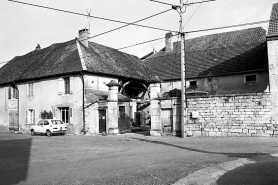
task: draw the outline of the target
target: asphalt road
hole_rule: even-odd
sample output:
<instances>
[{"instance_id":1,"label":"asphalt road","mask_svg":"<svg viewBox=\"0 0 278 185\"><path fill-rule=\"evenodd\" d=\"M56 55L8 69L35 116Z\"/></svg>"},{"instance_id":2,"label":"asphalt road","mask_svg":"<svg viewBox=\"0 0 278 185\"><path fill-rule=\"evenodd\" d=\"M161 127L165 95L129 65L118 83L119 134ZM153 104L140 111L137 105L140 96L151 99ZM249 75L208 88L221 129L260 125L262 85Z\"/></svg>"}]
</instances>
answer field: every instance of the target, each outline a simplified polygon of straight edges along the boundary
<instances>
[{"instance_id":1,"label":"asphalt road","mask_svg":"<svg viewBox=\"0 0 278 185\"><path fill-rule=\"evenodd\" d=\"M75 136L71 135L47 137L45 136L34 136L18 134L0 133L0 185L21 184L110 184L142 184L146 185L151 184L172 184L192 173L202 169L222 163L240 159L247 159L255 162L230 171L221 176L217 181L217 185L238 184L278 184L278 157L274 157L269 154L278 153L278 138L193 138L157 137L145 136L138 134L128 134L113 136Z\"/></svg>"}]
</instances>

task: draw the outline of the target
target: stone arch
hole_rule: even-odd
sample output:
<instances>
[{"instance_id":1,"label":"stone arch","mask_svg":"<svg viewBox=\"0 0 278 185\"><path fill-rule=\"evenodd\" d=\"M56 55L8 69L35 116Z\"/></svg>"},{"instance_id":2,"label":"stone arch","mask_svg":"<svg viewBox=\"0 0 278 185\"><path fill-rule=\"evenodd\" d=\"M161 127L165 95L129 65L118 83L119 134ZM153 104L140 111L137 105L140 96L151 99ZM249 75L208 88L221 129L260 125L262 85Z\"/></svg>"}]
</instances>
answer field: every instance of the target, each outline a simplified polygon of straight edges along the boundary
<instances>
[{"instance_id":1,"label":"stone arch","mask_svg":"<svg viewBox=\"0 0 278 185\"><path fill-rule=\"evenodd\" d=\"M129 81L125 83L121 88L119 93L122 94L123 91L125 87L129 84L133 82L133 83L137 83L141 84L148 92L148 88L141 82Z\"/></svg>"}]
</instances>

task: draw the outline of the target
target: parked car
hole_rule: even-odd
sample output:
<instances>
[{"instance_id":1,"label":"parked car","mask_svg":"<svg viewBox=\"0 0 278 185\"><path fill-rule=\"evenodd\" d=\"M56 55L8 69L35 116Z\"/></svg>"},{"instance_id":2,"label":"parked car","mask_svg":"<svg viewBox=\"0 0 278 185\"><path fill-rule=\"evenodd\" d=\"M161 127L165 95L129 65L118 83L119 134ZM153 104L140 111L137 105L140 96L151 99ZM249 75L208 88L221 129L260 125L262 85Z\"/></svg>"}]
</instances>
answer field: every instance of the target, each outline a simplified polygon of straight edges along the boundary
<instances>
[{"instance_id":1,"label":"parked car","mask_svg":"<svg viewBox=\"0 0 278 185\"><path fill-rule=\"evenodd\" d=\"M36 125L30 126L30 129L31 135L40 134L45 134L50 137L53 134L65 134L67 131L67 126L63 122L59 120L49 119L41 119Z\"/></svg>"}]
</instances>

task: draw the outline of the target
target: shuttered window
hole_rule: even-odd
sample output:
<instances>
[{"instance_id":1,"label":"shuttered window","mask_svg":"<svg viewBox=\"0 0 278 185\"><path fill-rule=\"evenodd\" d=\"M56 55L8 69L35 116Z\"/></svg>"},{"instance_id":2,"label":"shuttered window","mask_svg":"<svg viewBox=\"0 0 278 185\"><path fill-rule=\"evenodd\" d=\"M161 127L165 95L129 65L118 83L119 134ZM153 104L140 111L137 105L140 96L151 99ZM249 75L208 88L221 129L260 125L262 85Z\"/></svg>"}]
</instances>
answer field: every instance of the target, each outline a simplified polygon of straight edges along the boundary
<instances>
[{"instance_id":1,"label":"shuttered window","mask_svg":"<svg viewBox=\"0 0 278 185\"><path fill-rule=\"evenodd\" d=\"M35 109L27 109L26 112L26 124L35 124Z\"/></svg>"},{"instance_id":2,"label":"shuttered window","mask_svg":"<svg viewBox=\"0 0 278 185\"><path fill-rule=\"evenodd\" d=\"M70 94L70 79L71 78L67 77L65 78L64 79L64 83L65 91L64 89L65 94Z\"/></svg>"},{"instance_id":3,"label":"shuttered window","mask_svg":"<svg viewBox=\"0 0 278 185\"><path fill-rule=\"evenodd\" d=\"M18 90L14 87L10 87L12 86L8 87L8 99L18 99Z\"/></svg>"},{"instance_id":4,"label":"shuttered window","mask_svg":"<svg viewBox=\"0 0 278 185\"><path fill-rule=\"evenodd\" d=\"M8 87L8 99L11 99L11 87Z\"/></svg>"},{"instance_id":5,"label":"shuttered window","mask_svg":"<svg viewBox=\"0 0 278 185\"><path fill-rule=\"evenodd\" d=\"M69 123L70 117L70 112L68 107L62 107L64 108L60 108L60 110L61 120L65 123Z\"/></svg>"},{"instance_id":6,"label":"shuttered window","mask_svg":"<svg viewBox=\"0 0 278 185\"><path fill-rule=\"evenodd\" d=\"M73 94L73 77L66 77L58 79L58 85L59 83L58 92L59 95L68 94Z\"/></svg>"},{"instance_id":7,"label":"shuttered window","mask_svg":"<svg viewBox=\"0 0 278 185\"><path fill-rule=\"evenodd\" d=\"M28 83L27 86L27 97L29 98L34 97L34 84L32 83Z\"/></svg>"}]
</instances>

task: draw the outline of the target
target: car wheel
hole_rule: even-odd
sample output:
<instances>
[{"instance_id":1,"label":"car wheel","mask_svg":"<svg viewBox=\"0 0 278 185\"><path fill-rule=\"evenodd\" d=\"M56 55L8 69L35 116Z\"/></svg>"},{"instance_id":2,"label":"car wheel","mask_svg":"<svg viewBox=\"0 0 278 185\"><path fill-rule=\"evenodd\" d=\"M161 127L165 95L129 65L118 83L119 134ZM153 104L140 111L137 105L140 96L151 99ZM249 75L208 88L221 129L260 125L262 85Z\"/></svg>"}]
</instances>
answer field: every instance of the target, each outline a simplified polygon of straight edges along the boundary
<instances>
[{"instance_id":1,"label":"car wheel","mask_svg":"<svg viewBox=\"0 0 278 185\"><path fill-rule=\"evenodd\" d=\"M51 132L48 130L47 129L46 134L49 138L51 136Z\"/></svg>"},{"instance_id":2,"label":"car wheel","mask_svg":"<svg viewBox=\"0 0 278 185\"><path fill-rule=\"evenodd\" d=\"M34 136L35 134L34 130L31 130L31 135Z\"/></svg>"}]
</instances>

